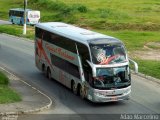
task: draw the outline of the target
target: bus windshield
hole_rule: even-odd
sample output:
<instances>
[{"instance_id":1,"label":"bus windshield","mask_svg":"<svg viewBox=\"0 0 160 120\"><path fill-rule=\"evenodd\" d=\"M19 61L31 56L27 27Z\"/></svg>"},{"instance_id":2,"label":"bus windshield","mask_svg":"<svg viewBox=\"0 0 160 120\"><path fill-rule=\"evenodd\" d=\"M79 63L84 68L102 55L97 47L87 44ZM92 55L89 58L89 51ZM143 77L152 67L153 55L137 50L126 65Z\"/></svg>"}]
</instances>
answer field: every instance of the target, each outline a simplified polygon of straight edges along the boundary
<instances>
[{"instance_id":1,"label":"bus windshield","mask_svg":"<svg viewBox=\"0 0 160 120\"><path fill-rule=\"evenodd\" d=\"M95 88L100 89L109 89L124 88L130 85L131 83L129 71L128 66L123 66L125 67L109 68L97 68L96 71L96 76L98 76L94 78L93 83L92 83Z\"/></svg>"},{"instance_id":2,"label":"bus windshield","mask_svg":"<svg viewBox=\"0 0 160 120\"><path fill-rule=\"evenodd\" d=\"M120 44L90 44L90 47L92 56L92 60L94 64L106 65L109 64L121 63L126 61L126 55L125 50L123 45L119 43Z\"/></svg>"},{"instance_id":3,"label":"bus windshield","mask_svg":"<svg viewBox=\"0 0 160 120\"><path fill-rule=\"evenodd\" d=\"M28 11L28 16L29 20L31 18L35 19L33 18L38 18L39 20L40 16L40 11Z\"/></svg>"}]
</instances>

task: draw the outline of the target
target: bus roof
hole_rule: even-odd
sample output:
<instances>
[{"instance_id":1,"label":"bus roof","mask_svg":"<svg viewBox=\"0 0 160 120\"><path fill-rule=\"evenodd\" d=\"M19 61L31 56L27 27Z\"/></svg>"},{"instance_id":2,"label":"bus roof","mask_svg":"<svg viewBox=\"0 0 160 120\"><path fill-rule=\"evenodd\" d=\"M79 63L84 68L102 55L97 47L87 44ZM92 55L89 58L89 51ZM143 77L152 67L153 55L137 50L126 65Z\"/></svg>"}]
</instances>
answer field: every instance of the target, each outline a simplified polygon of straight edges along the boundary
<instances>
[{"instance_id":1,"label":"bus roof","mask_svg":"<svg viewBox=\"0 0 160 120\"><path fill-rule=\"evenodd\" d=\"M48 22L44 23L40 23L36 24L36 27L38 27L53 33L69 38L74 40L78 42L80 42L84 44L93 43L93 44L108 43L116 42L121 43L121 41L113 37L106 35L91 31L86 29L80 28L75 26L60 22Z\"/></svg>"},{"instance_id":2,"label":"bus roof","mask_svg":"<svg viewBox=\"0 0 160 120\"><path fill-rule=\"evenodd\" d=\"M20 11L24 11L24 8L13 8L9 10ZM31 11L33 9L26 9L26 11Z\"/></svg>"}]
</instances>

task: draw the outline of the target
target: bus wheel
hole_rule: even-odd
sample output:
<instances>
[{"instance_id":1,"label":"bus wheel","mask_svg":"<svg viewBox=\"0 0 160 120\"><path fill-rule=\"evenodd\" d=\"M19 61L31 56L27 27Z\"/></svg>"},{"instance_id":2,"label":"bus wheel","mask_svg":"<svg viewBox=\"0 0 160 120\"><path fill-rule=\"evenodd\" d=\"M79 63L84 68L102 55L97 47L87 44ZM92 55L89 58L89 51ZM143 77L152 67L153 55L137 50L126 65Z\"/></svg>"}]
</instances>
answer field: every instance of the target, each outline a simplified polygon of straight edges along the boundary
<instances>
[{"instance_id":1,"label":"bus wheel","mask_svg":"<svg viewBox=\"0 0 160 120\"><path fill-rule=\"evenodd\" d=\"M20 21L20 25L23 25L22 22L23 21Z\"/></svg>"},{"instance_id":2,"label":"bus wheel","mask_svg":"<svg viewBox=\"0 0 160 120\"><path fill-rule=\"evenodd\" d=\"M12 24L14 24L13 19L11 21Z\"/></svg>"},{"instance_id":3,"label":"bus wheel","mask_svg":"<svg viewBox=\"0 0 160 120\"><path fill-rule=\"evenodd\" d=\"M85 93L83 88L81 87L83 86L80 86L79 91L80 96L83 100L85 97Z\"/></svg>"},{"instance_id":4,"label":"bus wheel","mask_svg":"<svg viewBox=\"0 0 160 120\"><path fill-rule=\"evenodd\" d=\"M72 89L74 94L77 95L77 88L75 83L73 81Z\"/></svg>"},{"instance_id":5,"label":"bus wheel","mask_svg":"<svg viewBox=\"0 0 160 120\"><path fill-rule=\"evenodd\" d=\"M46 69L45 64L42 64L42 72L45 73L46 71Z\"/></svg>"},{"instance_id":6,"label":"bus wheel","mask_svg":"<svg viewBox=\"0 0 160 120\"><path fill-rule=\"evenodd\" d=\"M51 79L51 72L50 68L47 68L47 77L50 81Z\"/></svg>"}]
</instances>

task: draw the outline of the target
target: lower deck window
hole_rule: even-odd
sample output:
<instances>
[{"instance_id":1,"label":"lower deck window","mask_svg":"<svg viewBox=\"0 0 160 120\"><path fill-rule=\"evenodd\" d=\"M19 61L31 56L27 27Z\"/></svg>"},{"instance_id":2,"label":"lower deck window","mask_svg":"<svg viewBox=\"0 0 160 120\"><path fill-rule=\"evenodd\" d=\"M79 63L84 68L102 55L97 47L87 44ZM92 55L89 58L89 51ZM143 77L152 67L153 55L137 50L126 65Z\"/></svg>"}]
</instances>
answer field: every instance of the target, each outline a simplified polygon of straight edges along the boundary
<instances>
[{"instance_id":1,"label":"lower deck window","mask_svg":"<svg viewBox=\"0 0 160 120\"><path fill-rule=\"evenodd\" d=\"M75 77L79 78L80 80L80 75L78 66L75 65L69 62L68 61L61 58L55 55L51 54L51 58L52 64L66 72L74 76Z\"/></svg>"}]
</instances>

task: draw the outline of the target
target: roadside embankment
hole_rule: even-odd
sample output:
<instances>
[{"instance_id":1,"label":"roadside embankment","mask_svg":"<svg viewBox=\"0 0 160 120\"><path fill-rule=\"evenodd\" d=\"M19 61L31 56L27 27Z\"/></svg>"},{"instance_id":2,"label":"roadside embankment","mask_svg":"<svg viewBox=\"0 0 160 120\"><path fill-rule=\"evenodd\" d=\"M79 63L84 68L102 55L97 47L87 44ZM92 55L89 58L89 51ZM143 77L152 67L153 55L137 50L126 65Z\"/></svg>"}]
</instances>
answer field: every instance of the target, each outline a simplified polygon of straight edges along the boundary
<instances>
[{"instance_id":1,"label":"roadside embankment","mask_svg":"<svg viewBox=\"0 0 160 120\"><path fill-rule=\"evenodd\" d=\"M27 114L37 112L50 108L50 107L52 104L52 100L45 94L33 87L29 84L19 78L10 72L1 67L0 66L0 71L4 72L6 74L9 79L9 83L10 88L15 90L21 97L22 101L6 104L0 104L0 115L13 114L17 114L15 115L22 114Z\"/></svg>"}]
</instances>

